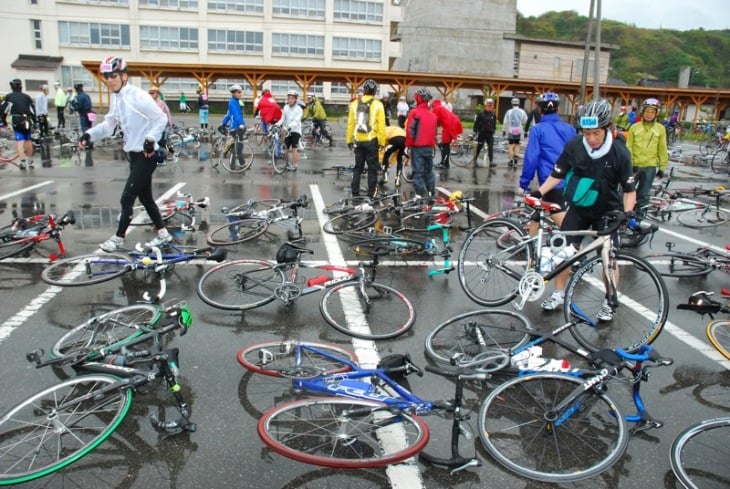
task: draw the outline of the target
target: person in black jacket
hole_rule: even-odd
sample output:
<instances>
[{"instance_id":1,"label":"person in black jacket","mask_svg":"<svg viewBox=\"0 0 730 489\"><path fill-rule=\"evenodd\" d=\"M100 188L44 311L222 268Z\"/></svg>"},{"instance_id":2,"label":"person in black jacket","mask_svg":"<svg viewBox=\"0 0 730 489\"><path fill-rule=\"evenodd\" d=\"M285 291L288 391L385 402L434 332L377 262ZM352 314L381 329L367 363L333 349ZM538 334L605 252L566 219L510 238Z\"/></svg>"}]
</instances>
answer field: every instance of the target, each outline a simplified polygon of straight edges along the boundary
<instances>
[{"instance_id":1,"label":"person in black jacket","mask_svg":"<svg viewBox=\"0 0 730 489\"><path fill-rule=\"evenodd\" d=\"M496 128L497 119L494 110L494 99L488 98L485 102L484 109L477 114L474 121L473 131L476 135L477 145L472 163L478 166L484 166L478 164L478 157L485 143L487 144L489 167L497 166L493 161L493 151L494 135Z\"/></svg>"},{"instance_id":2,"label":"person in black jacket","mask_svg":"<svg viewBox=\"0 0 730 489\"><path fill-rule=\"evenodd\" d=\"M31 137L32 128L36 121L36 116L34 103L30 96L22 92L22 81L19 79L14 79L10 81L11 93L7 94L0 106L0 118L3 126L9 125L14 133L17 146L17 151L20 158L20 162L19 166L21 170L26 170L26 166L33 167L33 147Z\"/></svg>"}]
</instances>

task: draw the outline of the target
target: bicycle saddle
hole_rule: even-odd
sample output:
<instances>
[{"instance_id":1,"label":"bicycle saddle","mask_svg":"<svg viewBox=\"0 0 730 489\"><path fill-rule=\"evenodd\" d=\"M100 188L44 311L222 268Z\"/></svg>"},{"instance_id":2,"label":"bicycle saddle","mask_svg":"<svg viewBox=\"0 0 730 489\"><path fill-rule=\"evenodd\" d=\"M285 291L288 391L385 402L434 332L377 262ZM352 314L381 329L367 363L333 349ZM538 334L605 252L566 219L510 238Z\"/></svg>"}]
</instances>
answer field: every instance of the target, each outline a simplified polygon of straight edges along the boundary
<instances>
[{"instance_id":1,"label":"bicycle saddle","mask_svg":"<svg viewBox=\"0 0 730 489\"><path fill-rule=\"evenodd\" d=\"M702 315L707 314L713 315L722 309L722 304L710 299L711 292L699 291L692 294L689 298L687 304L678 304L676 309L685 310L690 310L698 313Z\"/></svg>"},{"instance_id":2,"label":"bicycle saddle","mask_svg":"<svg viewBox=\"0 0 730 489\"><path fill-rule=\"evenodd\" d=\"M525 203L531 207L536 208L541 208L550 212L555 212L563 210L559 204L543 201L542 199L527 195L524 199Z\"/></svg>"}]
</instances>

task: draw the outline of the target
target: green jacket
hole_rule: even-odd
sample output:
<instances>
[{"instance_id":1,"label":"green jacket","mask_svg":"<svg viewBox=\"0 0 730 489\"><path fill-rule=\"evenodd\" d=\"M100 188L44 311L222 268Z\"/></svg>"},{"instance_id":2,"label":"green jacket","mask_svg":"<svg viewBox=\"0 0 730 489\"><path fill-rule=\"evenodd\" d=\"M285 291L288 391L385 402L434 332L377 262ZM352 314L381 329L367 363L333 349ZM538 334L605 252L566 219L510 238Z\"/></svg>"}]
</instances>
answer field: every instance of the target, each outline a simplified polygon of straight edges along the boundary
<instances>
[{"instance_id":1,"label":"green jacket","mask_svg":"<svg viewBox=\"0 0 730 489\"><path fill-rule=\"evenodd\" d=\"M630 123L628 113L624 112L617 115L616 116L613 121L617 128L622 131L626 131L630 128Z\"/></svg>"},{"instance_id":2,"label":"green jacket","mask_svg":"<svg viewBox=\"0 0 730 489\"><path fill-rule=\"evenodd\" d=\"M633 167L657 167L661 170L666 169L668 158L666 130L662 124L657 122L647 123L642 121L632 125L629 129L629 134L627 142L627 146L631 154L632 160Z\"/></svg>"},{"instance_id":3,"label":"green jacket","mask_svg":"<svg viewBox=\"0 0 730 489\"><path fill-rule=\"evenodd\" d=\"M305 109L302 116L303 119L310 117L317 120L324 120L328 118L322 104L319 100L315 99L312 103L308 104Z\"/></svg>"}]
</instances>

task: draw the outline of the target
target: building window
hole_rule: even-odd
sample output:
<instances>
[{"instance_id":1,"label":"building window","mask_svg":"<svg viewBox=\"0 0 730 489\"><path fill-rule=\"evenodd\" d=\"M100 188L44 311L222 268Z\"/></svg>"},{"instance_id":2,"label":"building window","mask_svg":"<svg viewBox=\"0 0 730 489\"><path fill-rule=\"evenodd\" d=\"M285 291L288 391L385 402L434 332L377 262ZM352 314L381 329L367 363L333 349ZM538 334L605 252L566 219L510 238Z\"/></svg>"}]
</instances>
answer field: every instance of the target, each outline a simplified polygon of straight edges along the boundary
<instances>
[{"instance_id":1,"label":"building window","mask_svg":"<svg viewBox=\"0 0 730 489\"><path fill-rule=\"evenodd\" d=\"M32 35L33 40L35 49L42 50L42 37L41 24L41 20L31 19L31 23Z\"/></svg>"},{"instance_id":2,"label":"building window","mask_svg":"<svg viewBox=\"0 0 730 489\"><path fill-rule=\"evenodd\" d=\"M240 85L243 89L243 94L252 94L253 92L251 85L247 81L243 80L229 79L217 79L213 84L209 86L209 92L216 92L225 93L230 95L229 87L235 84Z\"/></svg>"},{"instance_id":3,"label":"building window","mask_svg":"<svg viewBox=\"0 0 730 489\"><path fill-rule=\"evenodd\" d=\"M189 78L168 78L160 88L163 95L168 101L175 100L178 98L181 93L195 93L199 85L197 80ZM142 79L140 86L143 90L148 90L151 85L148 80Z\"/></svg>"},{"instance_id":4,"label":"building window","mask_svg":"<svg viewBox=\"0 0 730 489\"><path fill-rule=\"evenodd\" d=\"M381 57L381 40L354 38L333 37L333 57L338 58L365 60L380 61Z\"/></svg>"},{"instance_id":5,"label":"building window","mask_svg":"<svg viewBox=\"0 0 730 489\"><path fill-rule=\"evenodd\" d=\"M222 12L260 13L263 13L263 0L208 0L208 8L209 12L213 12L217 11Z\"/></svg>"},{"instance_id":6,"label":"building window","mask_svg":"<svg viewBox=\"0 0 730 489\"><path fill-rule=\"evenodd\" d=\"M336 20L364 22L378 23L382 23L383 19L383 3L358 0L334 0L334 7L333 18Z\"/></svg>"},{"instance_id":7,"label":"building window","mask_svg":"<svg viewBox=\"0 0 730 489\"><path fill-rule=\"evenodd\" d=\"M254 53L263 53L263 32L258 32L223 30L208 29L208 51L229 52Z\"/></svg>"},{"instance_id":8,"label":"building window","mask_svg":"<svg viewBox=\"0 0 730 489\"><path fill-rule=\"evenodd\" d=\"M130 0L56 0L56 3L73 3L93 5L98 5L121 6L128 6Z\"/></svg>"},{"instance_id":9,"label":"building window","mask_svg":"<svg viewBox=\"0 0 730 489\"><path fill-rule=\"evenodd\" d=\"M91 73L82 66L61 66L61 79L62 85L66 88L73 88L78 83L82 83L86 91L92 91L96 89L97 85L96 80Z\"/></svg>"},{"instance_id":10,"label":"building window","mask_svg":"<svg viewBox=\"0 0 730 489\"><path fill-rule=\"evenodd\" d=\"M162 8L185 9L198 9L198 0L139 0L139 5L142 7L155 7Z\"/></svg>"},{"instance_id":11,"label":"building window","mask_svg":"<svg viewBox=\"0 0 730 489\"><path fill-rule=\"evenodd\" d=\"M58 24L59 30L59 44L67 46L110 47L119 47L128 48L130 44L129 35L129 25L113 24L85 23L60 21Z\"/></svg>"},{"instance_id":12,"label":"building window","mask_svg":"<svg viewBox=\"0 0 730 489\"><path fill-rule=\"evenodd\" d=\"M316 35L293 34L283 33L272 33L272 54L285 56L289 55L298 56L303 56L324 57L324 37Z\"/></svg>"},{"instance_id":13,"label":"building window","mask_svg":"<svg viewBox=\"0 0 730 489\"><path fill-rule=\"evenodd\" d=\"M198 48L198 32L196 28L145 26L140 26L140 45L142 49L153 49L172 50L179 49L194 50Z\"/></svg>"},{"instance_id":14,"label":"building window","mask_svg":"<svg viewBox=\"0 0 730 489\"><path fill-rule=\"evenodd\" d=\"M331 94L333 95L337 94L340 95L350 95L350 90L347 85L347 84L340 82L333 82L331 85Z\"/></svg>"},{"instance_id":15,"label":"building window","mask_svg":"<svg viewBox=\"0 0 730 489\"><path fill-rule=\"evenodd\" d=\"M275 15L282 15L306 17L324 19L325 15L325 0L273 0L272 13Z\"/></svg>"}]
</instances>

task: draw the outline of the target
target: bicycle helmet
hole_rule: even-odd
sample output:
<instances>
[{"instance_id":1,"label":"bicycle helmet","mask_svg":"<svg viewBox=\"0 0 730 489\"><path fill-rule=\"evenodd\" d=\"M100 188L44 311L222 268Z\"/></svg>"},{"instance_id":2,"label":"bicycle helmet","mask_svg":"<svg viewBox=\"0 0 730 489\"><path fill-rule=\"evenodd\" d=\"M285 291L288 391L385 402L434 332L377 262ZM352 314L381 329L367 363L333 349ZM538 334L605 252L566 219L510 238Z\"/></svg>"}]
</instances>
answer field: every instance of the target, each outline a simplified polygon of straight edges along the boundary
<instances>
[{"instance_id":1,"label":"bicycle helmet","mask_svg":"<svg viewBox=\"0 0 730 489\"><path fill-rule=\"evenodd\" d=\"M148 91L150 94L155 93L159 94L160 92L160 91L159 87L155 86L151 86Z\"/></svg>"},{"instance_id":2,"label":"bicycle helmet","mask_svg":"<svg viewBox=\"0 0 730 489\"><path fill-rule=\"evenodd\" d=\"M376 82L372 79L368 79L362 84L363 93L371 95L376 93L378 87Z\"/></svg>"},{"instance_id":3,"label":"bicycle helmet","mask_svg":"<svg viewBox=\"0 0 730 489\"><path fill-rule=\"evenodd\" d=\"M421 98L423 101L428 102L432 100L432 95L428 89L424 88L421 88L416 91L415 95Z\"/></svg>"},{"instance_id":4,"label":"bicycle helmet","mask_svg":"<svg viewBox=\"0 0 730 489\"><path fill-rule=\"evenodd\" d=\"M587 103L579 110L579 126L583 129L607 128L611 122L611 107L607 100L603 99L597 99Z\"/></svg>"},{"instance_id":5,"label":"bicycle helmet","mask_svg":"<svg viewBox=\"0 0 730 489\"><path fill-rule=\"evenodd\" d=\"M296 261L298 256L298 252L296 248L287 243L284 243L277 252L276 257L277 263L291 263Z\"/></svg>"},{"instance_id":6,"label":"bicycle helmet","mask_svg":"<svg viewBox=\"0 0 730 489\"><path fill-rule=\"evenodd\" d=\"M643 101L641 108L641 113L643 114L645 109L647 108L654 107L658 114L661 104L659 100L655 98L651 97L653 98L648 98Z\"/></svg>"},{"instance_id":7,"label":"bicycle helmet","mask_svg":"<svg viewBox=\"0 0 730 489\"><path fill-rule=\"evenodd\" d=\"M551 113L556 112L559 106L560 102L560 98L556 93L552 92L546 92L540 96L537 102L543 113Z\"/></svg>"},{"instance_id":8,"label":"bicycle helmet","mask_svg":"<svg viewBox=\"0 0 730 489\"><path fill-rule=\"evenodd\" d=\"M493 106L495 102L494 101L492 98L487 98L485 102L485 105L491 105Z\"/></svg>"},{"instance_id":9,"label":"bicycle helmet","mask_svg":"<svg viewBox=\"0 0 730 489\"><path fill-rule=\"evenodd\" d=\"M298 92L293 90L291 90L287 92L287 96L292 96L296 98L298 98Z\"/></svg>"},{"instance_id":10,"label":"bicycle helmet","mask_svg":"<svg viewBox=\"0 0 730 489\"><path fill-rule=\"evenodd\" d=\"M114 73L125 73L127 70L127 66L126 62L123 58L115 56L107 56L100 64L99 69L101 74Z\"/></svg>"},{"instance_id":11,"label":"bicycle helmet","mask_svg":"<svg viewBox=\"0 0 730 489\"><path fill-rule=\"evenodd\" d=\"M239 84L235 84L229 87L229 92L233 93L236 92L242 92L242 88Z\"/></svg>"},{"instance_id":12,"label":"bicycle helmet","mask_svg":"<svg viewBox=\"0 0 730 489\"><path fill-rule=\"evenodd\" d=\"M55 86L53 87L60 87L61 83L61 82L57 80L58 81L54 81L53 85Z\"/></svg>"},{"instance_id":13,"label":"bicycle helmet","mask_svg":"<svg viewBox=\"0 0 730 489\"><path fill-rule=\"evenodd\" d=\"M519 105L520 101L517 97L511 99L511 105L516 106L514 105Z\"/></svg>"},{"instance_id":14,"label":"bicycle helmet","mask_svg":"<svg viewBox=\"0 0 730 489\"><path fill-rule=\"evenodd\" d=\"M21 80L16 78L10 81L10 86L12 90L22 90L22 82Z\"/></svg>"}]
</instances>

